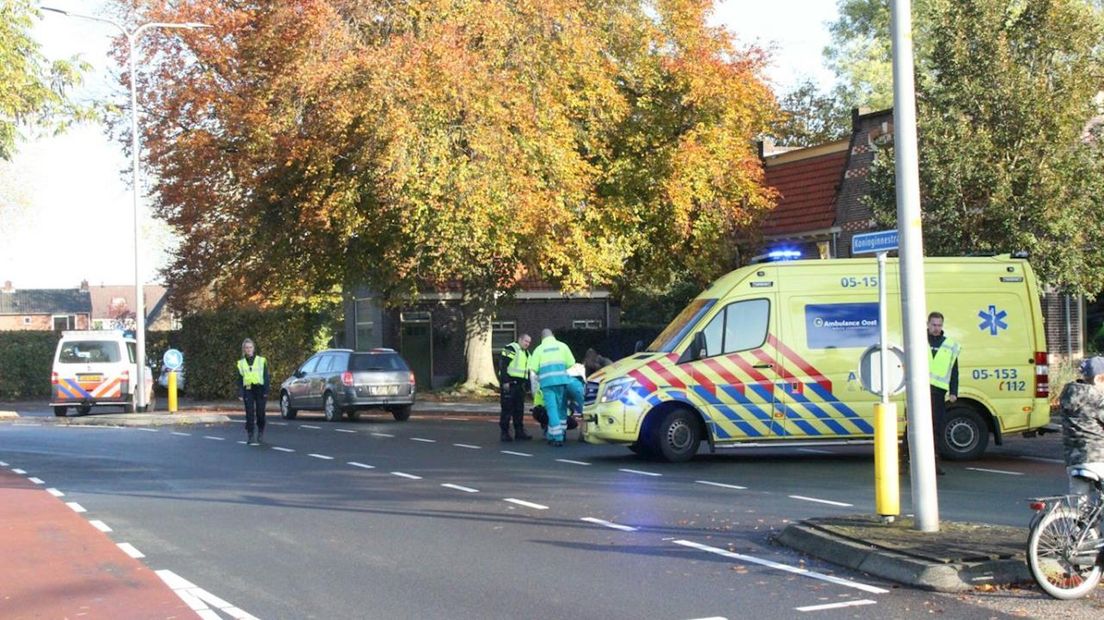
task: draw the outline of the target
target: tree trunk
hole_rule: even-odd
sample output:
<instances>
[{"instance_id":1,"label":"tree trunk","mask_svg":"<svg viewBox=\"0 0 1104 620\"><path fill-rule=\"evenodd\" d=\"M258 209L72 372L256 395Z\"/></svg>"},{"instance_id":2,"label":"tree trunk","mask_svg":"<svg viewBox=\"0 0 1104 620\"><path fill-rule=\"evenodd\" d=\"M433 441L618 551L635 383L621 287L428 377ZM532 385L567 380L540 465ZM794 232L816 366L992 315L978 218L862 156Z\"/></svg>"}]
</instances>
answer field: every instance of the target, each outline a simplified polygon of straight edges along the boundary
<instances>
[{"instance_id":1,"label":"tree trunk","mask_svg":"<svg viewBox=\"0 0 1104 620\"><path fill-rule=\"evenodd\" d=\"M490 385L497 387L498 383L492 357L492 330L493 302L478 300L467 300L464 305L465 339L466 380L462 387L471 389L484 387Z\"/></svg>"}]
</instances>

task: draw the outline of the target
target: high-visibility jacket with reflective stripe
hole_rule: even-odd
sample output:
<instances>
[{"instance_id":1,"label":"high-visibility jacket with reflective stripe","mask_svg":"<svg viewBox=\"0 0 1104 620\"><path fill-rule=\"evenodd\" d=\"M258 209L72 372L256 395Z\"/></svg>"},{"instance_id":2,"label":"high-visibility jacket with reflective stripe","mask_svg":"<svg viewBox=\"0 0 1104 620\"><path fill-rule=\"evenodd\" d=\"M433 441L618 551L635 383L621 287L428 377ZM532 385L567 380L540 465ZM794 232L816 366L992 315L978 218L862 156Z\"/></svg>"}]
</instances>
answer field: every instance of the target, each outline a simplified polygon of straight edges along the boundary
<instances>
[{"instance_id":1,"label":"high-visibility jacket with reflective stripe","mask_svg":"<svg viewBox=\"0 0 1104 620\"><path fill-rule=\"evenodd\" d=\"M961 346L951 338L945 337L938 350L930 351L930 360L929 364L931 385L944 390L949 390L954 365L961 351Z\"/></svg>"},{"instance_id":2,"label":"high-visibility jacket with reflective stripe","mask_svg":"<svg viewBox=\"0 0 1104 620\"><path fill-rule=\"evenodd\" d=\"M243 387L248 388L254 385L264 385L266 359L259 355L254 357L253 365L250 365L245 358L239 359L237 366L242 379Z\"/></svg>"},{"instance_id":3,"label":"high-visibility jacket with reflective stripe","mask_svg":"<svg viewBox=\"0 0 1104 620\"><path fill-rule=\"evenodd\" d=\"M521 348L519 343L515 342L508 345L502 350L501 355L508 360L506 368L506 375L511 378L518 379L525 379L528 375L528 370L529 356L528 352Z\"/></svg>"},{"instance_id":4,"label":"high-visibility jacket with reflective stripe","mask_svg":"<svg viewBox=\"0 0 1104 620\"><path fill-rule=\"evenodd\" d=\"M569 348L561 342L551 336L544 339L529 357L529 370L535 374L542 388L547 387L567 384L574 379L567 374L567 369L575 363L575 359Z\"/></svg>"}]
</instances>

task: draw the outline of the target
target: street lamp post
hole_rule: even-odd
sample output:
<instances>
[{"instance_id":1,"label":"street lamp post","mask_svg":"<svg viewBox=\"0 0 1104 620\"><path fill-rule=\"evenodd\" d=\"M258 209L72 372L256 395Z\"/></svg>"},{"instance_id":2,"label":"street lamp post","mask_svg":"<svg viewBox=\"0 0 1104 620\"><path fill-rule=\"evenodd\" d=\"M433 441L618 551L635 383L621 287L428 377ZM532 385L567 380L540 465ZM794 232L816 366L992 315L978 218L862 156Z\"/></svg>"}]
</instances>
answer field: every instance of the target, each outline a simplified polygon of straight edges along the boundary
<instances>
[{"instance_id":1,"label":"street lamp post","mask_svg":"<svg viewBox=\"0 0 1104 620\"><path fill-rule=\"evenodd\" d=\"M58 13L70 17L104 23L113 26L126 37L128 45L128 65L130 81L132 149L132 172L134 257L135 279L136 355L137 376L135 378L134 401L135 411L144 411L148 406L144 385L146 369L145 333L146 321L140 246L140 220L141 180L139 148L138 117L135 46L137 40L145 31L154 28L195 30L211 26L196 22L174 23L152 22L141 25L132 31L128 31L123 25L113 20L96 16L75 13L57 8L41 6L42 10Z\"/></svg>"}]
</instances>

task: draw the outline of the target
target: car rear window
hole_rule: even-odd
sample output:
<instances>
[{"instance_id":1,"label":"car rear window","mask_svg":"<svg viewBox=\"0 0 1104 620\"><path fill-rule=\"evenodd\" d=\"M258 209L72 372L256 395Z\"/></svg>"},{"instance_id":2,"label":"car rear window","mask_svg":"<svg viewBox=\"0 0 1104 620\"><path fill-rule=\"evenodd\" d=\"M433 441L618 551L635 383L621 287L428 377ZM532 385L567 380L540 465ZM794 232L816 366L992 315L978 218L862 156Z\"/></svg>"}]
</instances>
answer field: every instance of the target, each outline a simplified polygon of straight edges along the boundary
<instances>
[{"instance_id":1,"label":"car rear window","mask_svg":"<svg viewBox=\"0 0 1104 620\"><path fill-rule=\"evenodd\" d=\"M398 354L392 353L358 353L352 355L350 361L350 371L401 371L408 370L408 367L404 361Z\"/></svg>"},{"instance_id":2,"label":"car rear window","mask_svg":"<svg viewBox=\"0 0 1104 620\"><path fill-rule=\"evenodd\" d=\"M121 357L119 343L112 341L68 341L63 343L58 358L60 364L115 363L121 361Z\"/></svg>"}]
</instances>

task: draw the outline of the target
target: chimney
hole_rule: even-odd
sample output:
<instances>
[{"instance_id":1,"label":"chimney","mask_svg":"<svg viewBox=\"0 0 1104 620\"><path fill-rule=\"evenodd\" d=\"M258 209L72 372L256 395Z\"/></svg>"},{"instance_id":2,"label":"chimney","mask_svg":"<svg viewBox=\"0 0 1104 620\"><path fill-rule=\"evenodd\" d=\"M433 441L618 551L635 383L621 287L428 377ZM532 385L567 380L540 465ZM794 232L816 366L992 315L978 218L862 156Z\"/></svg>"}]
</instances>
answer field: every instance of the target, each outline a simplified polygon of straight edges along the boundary
<instances>
[{"instance_id":1,"label":"chimney","mask_svg":"<svg viewBox=\"0 0 1104 620\"><path fill-rule=\"evenodd\" d=\"M14 291L12 283L10 280L6 280L3 287L2 291L10 293Z\"/></svg>"},{"instance_id":2,"label":"chimney","mask_svg":"<svg viewBox=\"0 0 1104 620\"><path fill-rule=\"evenodd\" d=\"M87 280L88 279L85 279L81 281L80 287L80 291L83 292L89 292L89 284Z\"/></svg>"}]
</instances>

